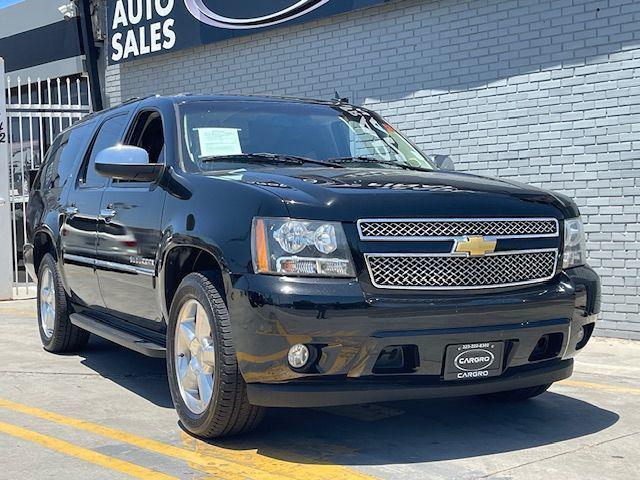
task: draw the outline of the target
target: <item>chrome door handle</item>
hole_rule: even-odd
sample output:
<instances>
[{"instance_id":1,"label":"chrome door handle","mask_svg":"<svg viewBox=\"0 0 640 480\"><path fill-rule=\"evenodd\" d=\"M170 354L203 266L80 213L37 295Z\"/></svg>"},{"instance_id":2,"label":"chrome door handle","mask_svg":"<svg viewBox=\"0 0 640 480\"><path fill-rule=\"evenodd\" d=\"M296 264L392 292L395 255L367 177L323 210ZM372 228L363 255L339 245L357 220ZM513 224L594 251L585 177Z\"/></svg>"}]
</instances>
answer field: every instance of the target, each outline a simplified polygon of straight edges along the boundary
<instances>
[{"instance_id":1,"label":"chrome door handle","mask_svg":"<svg viewBox=\"0 0 640 480\"><path fill-rule=\"evenodd\" d=\"M65 212L68 218L72 218L76 215L78 214L78 208L74 205L70 205L72 206L68 206L65 208Z\"/></svg>"},{"instance_id":2,"label":"chrome door handle","mask_svg":"<svg viewBox=\"0 0 640 480\"><path fill-rule=\"evenodd\" d=\"M99 218L105 221L106 222L108 222L115 217L117 213L115 209L109 208L105 208L100 211L100 213Z\"/></svg>"}]
</instances>

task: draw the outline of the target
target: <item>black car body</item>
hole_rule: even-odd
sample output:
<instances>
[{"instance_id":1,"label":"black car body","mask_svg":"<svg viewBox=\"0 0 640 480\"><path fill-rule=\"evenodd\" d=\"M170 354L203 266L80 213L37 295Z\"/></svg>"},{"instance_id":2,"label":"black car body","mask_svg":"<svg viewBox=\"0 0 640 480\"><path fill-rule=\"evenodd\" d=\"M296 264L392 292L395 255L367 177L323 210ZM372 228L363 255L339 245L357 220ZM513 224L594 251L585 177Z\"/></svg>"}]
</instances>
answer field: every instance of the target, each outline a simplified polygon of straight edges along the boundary
<instances>
[{"instance_id":1,"label":"black car body","mask_svg":"<svg viewBox=\"0 0 640 480\"><path fill-rule=\"evenodd\" d=\"M335 161L329 131L340 131L349 122L348 143L360 128L376 129L382 140L368 151L409 149L403 138L376 114L344 103L251 97L178 96L145 98L89 117L66 132L53 145L33 186L27 213L28 242L23 252L34 277L47 252L55 259L73 324L149 355L164 356L172 302L182 280L192 272L204 272L219 292L228 311L235 357L250 404L262 406L320 406L439 396L483 394L540 387L571 376L574 355L587 343L600 307L599 277L579 258L571 261L565 247L570 219L580 217L577 207L568 197L516 183L441 170L422 159L394 165L365 158ZM96 159L99 150L117 144L143 146L152 162L138 167L138 177ZM301 111L299 119L332 114L340 121L319 120L313 146L306 122L278 124L288 113ZM284 255L275 260L270 252L283 246L314 252L311 259ZM293 367L288 354L294 345L306 346L306 365ZM212 112L226 111L223 128L204 126ZM342 258L328 261L317 251L328 250L343 242ZM260 147L244 149L253 140L250 129L260 128ZM201 169L188 162L195 148L200 150ZM227 127L241 117L242 127ZM196 131L198 142L185 138ZM56 158L58 145L67 145Z\"/></svg>"}]
</instances>

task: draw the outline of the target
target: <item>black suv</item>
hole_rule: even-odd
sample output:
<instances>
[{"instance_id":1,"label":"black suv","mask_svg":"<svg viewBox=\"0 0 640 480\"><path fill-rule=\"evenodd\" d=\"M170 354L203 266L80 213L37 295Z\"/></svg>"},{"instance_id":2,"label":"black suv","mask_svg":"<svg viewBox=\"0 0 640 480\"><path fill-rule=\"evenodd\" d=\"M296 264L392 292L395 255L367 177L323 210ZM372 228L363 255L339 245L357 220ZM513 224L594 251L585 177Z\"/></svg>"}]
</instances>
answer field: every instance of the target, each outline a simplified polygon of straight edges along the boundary
<instances>
[{"instance_id":1,"label":"black suv","mask_svg":"<svg viewBox=\"0 0 640 480\"><path fill-rule=\"evenodd\" d=\"M171 394L181 421L194 434L205 437L232 435L257 426L265 407L311 407L460 395L481 395L518 400L540 395L554 382L571 376L574 356L589 340L600 304L599 278L585 263L585 238L577 206L568 197L519 184L445 170L374 112L342 102L231 96L174 96L136 100L89 117L62 133L53 143L31 187L24 254L32 275L37 273L39 330L46 351L65 352L84 348L90 332L149 356L166 357Z\"/></svg>"}]
</instances>

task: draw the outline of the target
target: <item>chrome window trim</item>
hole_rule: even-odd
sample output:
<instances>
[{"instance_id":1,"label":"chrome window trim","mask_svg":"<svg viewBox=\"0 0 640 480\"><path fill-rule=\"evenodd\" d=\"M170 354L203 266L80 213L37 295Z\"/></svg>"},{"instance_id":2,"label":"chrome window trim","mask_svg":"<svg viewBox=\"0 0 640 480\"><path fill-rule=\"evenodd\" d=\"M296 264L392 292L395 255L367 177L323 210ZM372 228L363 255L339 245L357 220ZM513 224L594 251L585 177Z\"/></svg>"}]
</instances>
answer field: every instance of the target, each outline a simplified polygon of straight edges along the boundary
<instances>
[{"instance_id":1,"label":"chrome window trim","mask_svg":"<svg viewBox=\"0 0 640 480\"><path fill-rule=\"evenodd\" d=\"M558 273L559 251L557 248L547 248L545 249L513 250L496 252L484 255L485 256L494 256L535 253L547 253L551 252L555 253L555 260L552 274L549 276L526 281L500 284L473 286L442 286L438 287L410 286L396 286L380 285L375 282L369 259L371 257L465 257L472 258L464 255L446 253L364 253L365 261L371 283L374 287L379 289L408 290L437 291L452 290L469 290L492 289L535 284L542 283L551 279Z\"/></svg>"},{"instance_id":2,"label":"chrome window trim","mask_svg":"<svg viewBox=\"0 0 640 480\"><path fill-rule=\"evenodd\" d=\"M508 221L516 222L520 221L541 222L554 222L556 226L556 233L540 234L504 235L488 235L484 238L500 240L501 239L553 238L560 237L560 226L557 218L549 217L520 217L518 218L370 218L357 220L357 228L360 240L365 241L386 241L390 242L405 241L413 242L416 241L458 241L463 240L470 235L452 236L406 236L402 237L386 236L365 236L362 231L361 223L387 223L450 222L491 222L495 221L499 222Z\"/></svg>"},{"instance_id":3,"label":"chrome window trim","mask_svg":"<svg viewBox=\"0 0 640 480\"><path fill-rule=\"evenodd\" d=\"M63 254L63 259L72 261L95 267L100 267L124 272L144 275L149 276L155 276L155 269L151 269L137 266L95 259L93 258L70 254Z\"/></svg>"}]
</instances>

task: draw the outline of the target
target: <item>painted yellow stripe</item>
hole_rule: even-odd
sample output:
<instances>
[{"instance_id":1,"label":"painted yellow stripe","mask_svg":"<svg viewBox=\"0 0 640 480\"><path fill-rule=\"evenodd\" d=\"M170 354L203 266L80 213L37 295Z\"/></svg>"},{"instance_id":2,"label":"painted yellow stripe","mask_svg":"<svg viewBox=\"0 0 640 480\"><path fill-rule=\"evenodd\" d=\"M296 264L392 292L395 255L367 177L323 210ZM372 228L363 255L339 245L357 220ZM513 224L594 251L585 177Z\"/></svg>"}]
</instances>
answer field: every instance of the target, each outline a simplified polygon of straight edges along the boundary
<instances>
[{"instance_id":1,"label":"painted yellow stripe","mask_svg":"<svg viewBox=\"0 0 640 480\"><path fill-rule=\"evenodd\" d=\"M21 404L0 398L0 407L92 433L159 454L188 462L190 466L206 473L213 475L222 480L238 480L242 479L265 480L299 479L330 480L365 480L374 478L345 467L326 463L326 455L332 452L323 452L322 459L317 461L301 455L295 456L287 452L281 452L292 460L284 460L263 455L254 449L223 448L193 439L193 450L189 450L116 429L85 421Z\"/></svg>"},{"instance_id":2,"label":"painted yellow stripe","mask_svg":"<svg viewBox=\"0 0 640 480\"><path fill-rule=\"evenodd\" d=\"M617 393L623 393L636 395L640 395L640 388L617 386L613 385L582 381L574 380L565 380L558 382L559 385L563 385L571 387L595 389L609 391Z\"/></svg>"},{"instance_id":3,"label":"painted yellow stripe","mask_svg":"<svg viewBox=\"0 0 640 480\"><path fill-rule=\"evenodd\" d=\"M230 456L236 461L244 461L262 470L269 471L282 476L281 478L303 480L313 479L332 480L373 480L374 477L366 475L342 466L332 464L331 457L337 455L351 454L355 451L347 447L320 443L311 438L305 438L297 446L293 440L286 449L275 445L266 445L260 449L271 452L271 456L260 454L256 448L242 446L247 444L256 445L249 440L228 440L224 441L230 448L224 448L198 440L185 433L181 433L183 444L205 458L213 456ZM295 452L296 448L302 447L305 451L312 449L318 454L311 457ZM201 469L192 464L192 468Z\"/></svg>"},{"instance_id":4,"label":"painted yellow stripe","mask_svg":"<svg viewBox=\"0 0 640 480\"><path fill-rule=\"evenodd\" d=\"M0 432L28 441L41 445L49 449L95 464L105 468L123 473L136 478L154 480L176 480L176 477L171 476L131 463L90 450L56 438L4 422L0 422Z\"/></svg>"},{"instance_id":5,"label":"painted yellow stripe","mask_svg":"<svg viewBox=\"0 0 640 480\"><path fill-rule=\"evenodd\" d=\"M246 468L242 465L237 465L229 460L212 457L203 457L193 452L139 436L115 429L39 409L0 398L0 407L38 418L85 431L156 453L184 461L204 472L225 480L244 480L248 478L258 480L282 480L283 477L270 475L250 468Z\"/></svg>"}]
</instances>

